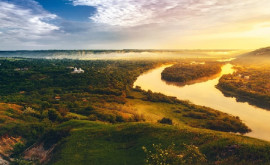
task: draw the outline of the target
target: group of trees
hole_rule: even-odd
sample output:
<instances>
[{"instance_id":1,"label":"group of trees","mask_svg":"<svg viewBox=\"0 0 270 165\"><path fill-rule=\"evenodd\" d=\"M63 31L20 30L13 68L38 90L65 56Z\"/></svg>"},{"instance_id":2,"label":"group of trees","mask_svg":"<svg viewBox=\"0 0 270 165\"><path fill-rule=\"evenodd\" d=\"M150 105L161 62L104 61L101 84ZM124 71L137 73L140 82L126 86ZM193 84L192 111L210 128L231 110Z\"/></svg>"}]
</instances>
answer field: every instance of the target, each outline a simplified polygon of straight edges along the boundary
<instances>
[{"instance_id":1,"label":"group of trees","mask_svg":"<svg viewBox=\"0 0 270 165\"><path fill-rule=\"evenodd\" d=\"M176 82L183 83L201 78L206 77L212 76L219 73L221 70L221 64L212 62L213 63L199 64L177 64L167 68L162 72L162 79L168 81L172 82Z\"/></svg>"},{"instance_id":2,"label":"group of trees","mask_svg":"<svg viewBox=\"0 0 270 165\"><path fill-rule=\"evenodd\" d=\"M242 67L238 66L237 68L237 72L231 75L226 75L222 76L217 87L219 89L226 95L236 97L238 101L247 101L250 103L263 108L270 109L270 68L265 66L264 67L260 67L256 66ZM245 76L249 76L246 79Z\"/></svg>"},{"instance_id":3,"label":"group of trees","mask_svg":"<svg viewBox=\"0 0 270 165\"><path fill-rule=\"evenodd\" d=\"M25 142L24 146L19 146L24 149L35 143L39 140L42 140L49 144L56 143L62 135L63 130L54 130L60 124L71 119L94 120L99 120L113 123L129 121L140 121L144 118L136 114L128 114L132 117L128 119L122 118L124 113L120 113L119 110L108 107L107 110L102 110L101 106L107 103L110 105L123 105L126 101L126 92L131 89L136 78L143 72L156 65L156 62L120 61L102 61L56 60L34 59L27 59L15 58L11 59L1 58L0 63L0 102L18 104L22 107L19 113L12 109L4 109L2 114L6 114L4 119L1 115L0 128L0 137L7 134L11 136L19 136L23 138ZM82 68L85 72L81 74L72 74L72 67ZM64 130L63 134L67 135L68 130Z\"/></svg>"}]
</instances>

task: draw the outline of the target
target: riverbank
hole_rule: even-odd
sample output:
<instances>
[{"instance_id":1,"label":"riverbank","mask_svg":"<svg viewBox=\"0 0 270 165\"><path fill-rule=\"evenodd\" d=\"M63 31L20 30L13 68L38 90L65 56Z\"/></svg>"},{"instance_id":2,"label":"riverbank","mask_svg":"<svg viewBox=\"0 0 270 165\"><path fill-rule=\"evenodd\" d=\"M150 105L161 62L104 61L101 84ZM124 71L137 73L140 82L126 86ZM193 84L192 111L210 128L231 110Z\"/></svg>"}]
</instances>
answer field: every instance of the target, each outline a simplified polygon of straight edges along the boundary
<instances>
[{"instance_id":1,"label":"riverbank","mask_svg":"<svg viewBox=\"0 0 270 165\"><path fill-rule=\"evenodd\" d=\"M247 102L258 107L264 108L265 109L270 110L270 89L269 91L270 83L270 73L269 69L270 70L269 66L247 66L239 66L238 64L237 68L237 72L231 75L224 75L221 77L217 86L218 89L223 92L224 95L228 97L234 97L240 102Z\"/></svg>"},{"instance_id":2,"label":"riverbank","mask_svg":"<svg viewBox=\"0 0 270 165\"><path fill-rule=\"evenodd\" d=\"M167 67L163 67L157 68L138 77L134 85L139 86L144 90L150 90L154 92L159 92L169 96L173 96L181 100L188 100L195 104L204 106L212 108L235 116L239 116L242 121L250 128L251 128L252 132L246 135L249 136L265 140L270 140L270 126L265 124L269 122L270 112L263 109L252 106L247 103L243 103L237 102L235 98L226 97L215 87L218 83L219 80L222 75L234 73L233 65L227 64L222 67L222 71L219 77L215 78L215 79L204 82L191 85L187 85L182 87L171 85L166 84L166 82L162 81L161 76L162 71Z\"/></svg>"}]
</instances>

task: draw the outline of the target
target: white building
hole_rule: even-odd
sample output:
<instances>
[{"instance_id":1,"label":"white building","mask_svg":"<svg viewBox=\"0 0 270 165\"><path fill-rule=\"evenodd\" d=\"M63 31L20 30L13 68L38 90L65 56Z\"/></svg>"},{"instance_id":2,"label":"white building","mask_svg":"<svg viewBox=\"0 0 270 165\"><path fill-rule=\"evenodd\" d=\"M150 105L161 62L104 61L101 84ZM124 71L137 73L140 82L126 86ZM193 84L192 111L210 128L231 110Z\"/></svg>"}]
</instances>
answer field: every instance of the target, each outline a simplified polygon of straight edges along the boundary
<instances>
[{"instance_id":1,"label":"white building","mask_svg":"<svg viewBox=\"0 0 270 165\"><path fill-rule=\"evenodd\" d=\"M78 69L75 67L72 73L84 73L84 70L80 68Z\"/></svg>"}]
</instances>

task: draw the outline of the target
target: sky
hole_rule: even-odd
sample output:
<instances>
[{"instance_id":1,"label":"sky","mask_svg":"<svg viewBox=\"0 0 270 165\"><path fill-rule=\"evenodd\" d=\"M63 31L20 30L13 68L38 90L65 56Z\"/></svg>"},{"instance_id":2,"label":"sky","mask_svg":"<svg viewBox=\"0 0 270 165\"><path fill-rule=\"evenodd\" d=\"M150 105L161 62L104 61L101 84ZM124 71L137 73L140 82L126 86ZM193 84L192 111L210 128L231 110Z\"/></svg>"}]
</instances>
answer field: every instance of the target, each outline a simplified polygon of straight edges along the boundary
<instances>
[{"instance_id":1,"label":"sky","mask_svg":"<svg viewBox=\"0 0 270 165\"><path fill-rule=\"evenodd\" d=\"M253 49L270 46L270 0L0 0L0 50L65 49Z\"/></svg>"}]
</instances>

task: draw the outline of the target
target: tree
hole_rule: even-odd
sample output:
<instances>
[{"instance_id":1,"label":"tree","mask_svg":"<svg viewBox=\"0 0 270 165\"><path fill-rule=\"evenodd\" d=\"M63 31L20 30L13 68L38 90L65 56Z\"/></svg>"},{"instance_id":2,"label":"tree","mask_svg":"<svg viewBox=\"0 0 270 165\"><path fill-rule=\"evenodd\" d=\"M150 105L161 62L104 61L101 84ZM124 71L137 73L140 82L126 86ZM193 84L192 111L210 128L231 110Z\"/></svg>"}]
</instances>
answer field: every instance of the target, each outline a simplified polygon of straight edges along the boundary
<instances>
[{"instance_id":1,"label":"tree","mask_svg":"<svg viewBox=\"0 0 270 165\"><path fill-rule=\"evenodd\" d=\"M48 111L48 116L49 120L53 121L53 122L59 119L59 115L55 110L51 109Z\"/></svg>"}]
</instances>

